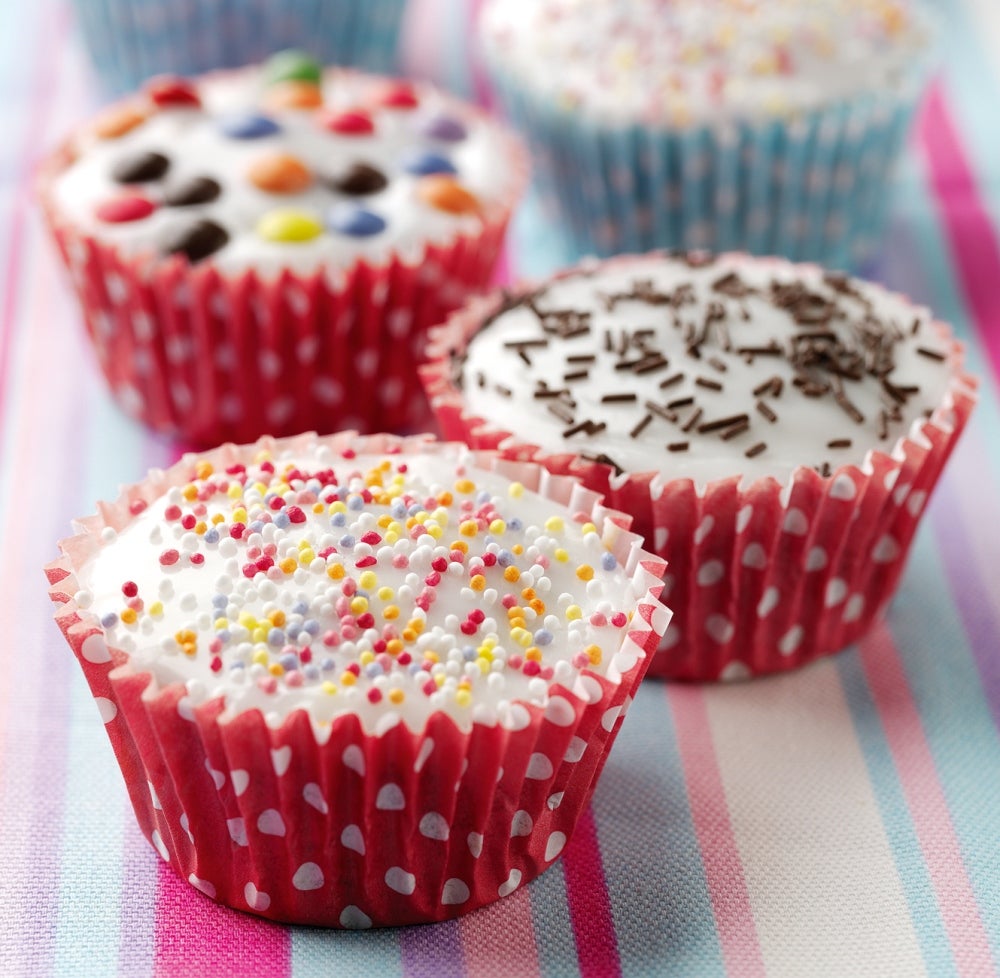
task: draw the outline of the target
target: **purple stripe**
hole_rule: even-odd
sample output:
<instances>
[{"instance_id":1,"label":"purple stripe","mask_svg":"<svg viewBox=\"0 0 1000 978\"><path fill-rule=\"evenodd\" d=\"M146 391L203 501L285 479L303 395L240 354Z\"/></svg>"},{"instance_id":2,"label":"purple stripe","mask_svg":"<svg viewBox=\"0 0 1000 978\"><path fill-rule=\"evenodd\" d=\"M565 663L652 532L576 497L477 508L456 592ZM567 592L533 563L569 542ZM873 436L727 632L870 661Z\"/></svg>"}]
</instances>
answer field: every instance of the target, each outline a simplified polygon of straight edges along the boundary
<instances>
[{"instance_id":1,"label":"purple stripe","mask_svg":"<svg viewBox=\"0 0 1000 978\"><path fill-rule=\"evenodd\" d=\"M466 973L461 943L460 928L457 920L450 920L433 925L403 928L400 932L400 947L404 977L411 978L455 978Z\"/></svg>"},{"instance_id":2,"label":"purple stripe","mask_svg":"<svg viewBox=\"0 0 1000 978\"><path fill-rule=\"evenodd\" d=\"M120 904L121 929L117 972L121 975L136 975L148 973L154 952L155 914L157 890L157 868L158 857L138 828L130 803L125 799L124 804L126 811L124 815L122 885Z\"/></svg>"}]
</instances>

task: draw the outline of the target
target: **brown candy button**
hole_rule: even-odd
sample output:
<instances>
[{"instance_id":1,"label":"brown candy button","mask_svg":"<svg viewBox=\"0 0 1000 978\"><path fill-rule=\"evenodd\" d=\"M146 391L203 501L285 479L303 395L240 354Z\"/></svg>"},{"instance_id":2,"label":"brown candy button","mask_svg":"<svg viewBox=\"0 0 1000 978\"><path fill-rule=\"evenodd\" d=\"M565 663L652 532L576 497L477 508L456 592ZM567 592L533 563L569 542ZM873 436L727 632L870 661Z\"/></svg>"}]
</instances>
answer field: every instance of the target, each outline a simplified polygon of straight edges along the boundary
<instances>
[{"instance_id":1,"label":"brown candy button","mask_svg":"<svg viewBox=\"0 0 1000 978\"><path fill-rule=\"evenodd\" d=\"M229 235L223 227L211 220L201 219L175 229L163 242L163 251L168 254L183 254L191 263L195 263L221 249L229 240Z\"/></svg>"},{"instance_id":2,"label":"brown candy button","mask_svg":"<svg viewBox=\"0 0 1000 978\"><path fill-rule=\"evenodd\" d=\"M219 197L221 193L221 185L215 180L208 177L197 176L188 178L172 185L166 190L163 200L166 205L176 207L189 206L211 202Z\"/></svg>"},{"instance_id":3,"label":"brown candy button","mask_svg":"<svg viewBox=\"0 0 1000 978\"><path fill-rule=\"evenodd\" d=\"M121 158L114 165L111 172L112 177L116 182L126 184L146 182L157 180L165 174L169 167L170 163L168 158L160 153L149 151L144 151Z\"/></svg>"},{"instance_id":4,"label":"brown candy button","mask_svg":"<svg viewBox=\"0 0 1000 978\"><path fill-rule=\"evenodd\" d=\"M274 152L261 155L251 163L247 173L248 180L260 189L270 193L281 194L294 194L304 190L312 183L312 174L303 162L296 157L286 153Z\"/></svg>"},{"instance_id":5,"label":"brown candy button","mask_svg":"<svg viewBox=\"0 0 1000 978\"><path fill-rule=\"evenodd\" d=\"M355 163L340 175L328 181L329 186L341 193L353 196L362 196L378 192L386 187L389 181L382 171L370 165L363 163Z\"/></svg>"}]
</instances>

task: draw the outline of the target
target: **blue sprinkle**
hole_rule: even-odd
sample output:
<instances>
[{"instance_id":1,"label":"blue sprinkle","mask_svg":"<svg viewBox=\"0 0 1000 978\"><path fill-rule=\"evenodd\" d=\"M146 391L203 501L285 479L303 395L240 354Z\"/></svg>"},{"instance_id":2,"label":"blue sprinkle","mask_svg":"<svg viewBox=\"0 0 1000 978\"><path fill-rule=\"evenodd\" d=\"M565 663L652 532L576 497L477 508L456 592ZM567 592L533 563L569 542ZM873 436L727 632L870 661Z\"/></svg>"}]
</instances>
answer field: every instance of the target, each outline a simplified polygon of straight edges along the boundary
<instances>
[{"instance_id":1,"label":"blue sprinkle","mask_svg":"<svg viewBox=\"0 0 1000 978\"><path fill-rule=\"evenodd\" d=\"M504 567L511 565L514 561L514 556L509 550L501 550L497 556L497 562L499 566Z\"/></svg>"},{"instance_id":2,"label":"blue sprinkle","mask_svg":"<svg viewBox=\"0 0 1000 978\"><path fill-rule=\"evenodd\" d=\"M346 525L346 513L338 512L332 515L330 522L333 527L342 527Z\"/></svg>"},{"instance_id":3,"label":"blue sprinkle","mask_svg":"<svg viewBox=\"0 0 1000 978\"><path fill-rule=\"evenodd\" d=\"M267 643L272 646L281 646L285 644L285 634L283 630L273 626L268 632Z\"/></svg>"},{"instance_id":4,"label":"blue sprinkle","mask_svg":"<svg viewBox=\"0 0 1000 978\"><path fill-rule=\"evenodd\" d=\"M223 594L215 594L212 598L212 606L220 610L224 610L227 608L229 601L228 596Z\"/></svg>"},{"instance_id":5,"label":"blue sprinkle","mask_svg":"<svg viewBox=\"0 0 1000 978\"><path fill-rule=\"evenodd\" d=\"M283 529L290 525L290 519L287 513L282 510L276 514L273 520L274 525L279 529Z\"/></svg>"},{"instance_id":6,"label":"blue sprinkle","mask_svg":"<svg viewBox=\"0 0 1000 978\"><path fill-rule=\"evenodd\" d=\"M382 667L378 664L373 662L366 666L364 672L370 678L375 678L383 673Z\"/></svg>"},{"instance_id":7,"label":"blue sprinkle","mask_svg":"<svg viewBox=\"0 0 1000 978\"><path fill-rule=\"evenodd\" d=\"M314 637L319 634L321 627L319 621L312 619L307 619L302 626L302 630Z\"/></svg>"},{"instance_id":8,"label":"blue sprinkle","mask_svg":"<svg viewBox=\"0 0 1000 978\"><path fill-rule=\"evenodd\" d=\"M299 665L298 658L296 655L289 653L280 657L279 662L286 671L297 670Z\"/></svg>"},{"instance_id":9,"label":"blue sprinkle","mask_svg":"<svg viewBox=\"0 0 1000 978\"><path fill-rule=\"evenodd\" d=\"M101 619L101 624L105 629L114 627L118 621L118 616L112 612L104 615Z\"/></svg>"},{"instance_id":10,"label":"blue sprinkle","mask_svg":"<svg viewBox=\"0 0 1000 978\"><path fill-rule=\"evenodd\" d=\"M467 138L467 131L464 125L458 120L448 116L437 116L426 123L422 130L424 136L446 142L459 142Z\"/></svg>"},{"instance_id":11,"label":"blue sprinkle","mask_svg":"<svg viewBox=\"0 0 1000 978\"><path fill-rule=\"evenodd\" d=\"M219 542L220 536L219 531L214 527L207 530L203 538L207 544L215 544Z\"/></svg>"},{"instance_id":12,"label":"blue sprinkle","mask_svg":"<svg viewBox=\"0 0 1000 978\"><path fill-rule=\"evenodd\" d=\"M231 671L236 670L242 670L245 668L245 664L242 662L237 660L230 663L229 668Z\"/></svg>"},{"instance_id":13,"label":"blue sprinkle","mask_svg":"<svg viewBox=\"0 0 1000 978\"><path fill-rule=\"evenodd\" d=\"M414 516L423 510L423 507L418 503L413 503L407 511L407 515Z\"/></svg>"},{"instance_id":14,"label":"blue sprinkle","mask_svg":"<svg viewBox=\"0 0 1000 978\"><path fill-rule=\"evenodd\" d=\"M386 221L381 217L373 212L352 204L343 203L335 205L328 211L326 223L330 230L353 237L367 237L375 235L383 231L386 226Z\"/></svg>"},{"instance_id":15,"label":"blue sprinkle","mask_svg":"<svg viewBox=\"0 0 1000 978\"><path fill-rule=\"evenodd\" d=\"M314 664L309 664L302 669L302 672L305 678L310 681L317 681L320 677L320 671Z\"/></svg>"},{"instance_id":16,"label":"blue sprinkle","mask_svg":"<svg viewBox=\"0 0 1000 978\"><path fill-rule=\"evenodd\" d=\"M301 626L294 623L286 624L285 631L287 637L290 641L294 641L298 636L301 630Z\"/></svg>"},{"instance_id":17,"label":"blue sprinkle","mask_svg":"<svg viewBox=\"0 0 1000 978\"><path fill-rule=\"evenodd\" d=\"M457 170L450 160L440 154L423 151L417 151L409 154L403 161L403 169L410 174L421 176L436 174L455 174Z\"/></svg>"},{"instance_id":18,"label":"blue sprinkle","mask_svg":"<svg viewBox=\"0 0 1000 978\"><path fill-rule=\"evenodd\" d=\"M510 530L515 531L520 531L523 527L523 523L521 519L516 517L514 517L507 522L507 526Z\"/></svg>"},{"instance_id":19,"label":"blue sprinkle","mask_svg":"<svg viewBox=\"0 0 1000 978\"><path fill-rule=\"evenodd\" d=\"M407 510L405 504L400 501L395 501L390 509L390 513L393 518L397 520L405 518L407 514Z\"/></svg>"},{"instance_id":20,"label":"blue sprinkle","mask_svg":"<svg viewBox=\"0 0 1000 978\"><path fill-rule=\"evenodd\" d=\"M297 601L291 609L293 614L305 615L309 609L309 607L307 603L303 601Z\"/></svg>"},{"instance_id":21,"label":"blue sprinkle","mask_svg":"<svg viewBox=\"0 0 1000 978\"><path fill-rule=\"evenodd\" d=\"M462 647L462 655L464 660L468 662L475 660L477 653L476 649L470 646Z\"/></svg>"},{"instance_id":22,"label":"blue sprinkle","mask_svg":"<svg viewBox=\"0 0 1000 978\"><path fill-rule=\"evenodd\" d=\"M347 501L347 508L352 511L361 511L364 507L364 499L359 495L352 495Z\"/></svg>"},{"instance_id":23,"label":"blue sprinkle","mask_svg":"<svg viewBox=\"0 0 1000 978\"><path fill-rule=\"evenodd\" d=\"M415 662L411 662L407 668L408 673L412 676L417 674L422 671L421 664Z\"/></svg>"},{"instance_id":24,"label":"blue sprinkle","mask_svg":"<svg viewBox=\"0 0 1000 978\"><path fill-rule=\"evenodd\" d=\"M602 568L607 571L613 571L617 566L617 561L613 553L609 552L605 552L602 556L601 561Z\"/></svg>"},{"instance_id":25,"label":"blue sprinkle","mask_svg":"<svg viewBox=\"0 0 1000 978\"><path fill-rule=\"evenodd\" d=\"M281 127L273 120L266 116L251 112L235 112L222 117L219 121L219 126L224 135L234 139L256 139L272 135L281 131Z\"/></svg>"},{"instance_id":26,"label":"blue sprinkle","mask_svg":"<svg viewBox=\"0 0 1000 978\"><path fill-rule=\"evenodd\" d=\"M535 632L533 636L533 643L539 646L546 646L552 643L553 639L552 633L548 630L543 628Z\"/></svg>"},{"instance_id":27,"label":"blue sprinkle","mask_svg":"<svg viewBox=\"0 0 1000 978\"><path fill-rule=\"evenodd\" d=\"M255 520L250 524L248 528L251 534L263 532L262 531L265 524L259 520Z\"/></svg>"},{"instance_id":28,"label":"blue sprinkle","mask_svg":"<svg viewBox=\"0 0 1000 978\"><path fill-rule=\"evenodd\" d=\"M320 668L325 672L333 671L336 667L335 661L330 657L325 657L320 664Z\"/></svg>"},{"instance_id":29,"label":"blue sprinkle","mask_svg":"<svg viewBox=\"0 0 1000 978\"><path fill-rule=\"evenodd\" d=\"M225 645L231 641L231 634L228 629L224 629L216 632L216 637Z\"/></svg>"},{"instance_id":30,"label":"blue sprinkle","mask_svg":"<svg viewBox=\"0 0 1000 978\"><path fill-rule=\"evenodd\" d=\"M354 547L356 542L354 535L347 534L340 538L338 545L344 549L350 549Z\"/></svg>"},{"instance_id":31,"label":"blue sprinkle","mask_svg":"<svg viewBox=\"0 0 1000 978\"><path fill-rule=\"evenodd\" d=\"M477 504L482 505L490 501L492 497L490 493L486 490L482 490L476 494L475 501Z\"/></svg>"}]
</instances>

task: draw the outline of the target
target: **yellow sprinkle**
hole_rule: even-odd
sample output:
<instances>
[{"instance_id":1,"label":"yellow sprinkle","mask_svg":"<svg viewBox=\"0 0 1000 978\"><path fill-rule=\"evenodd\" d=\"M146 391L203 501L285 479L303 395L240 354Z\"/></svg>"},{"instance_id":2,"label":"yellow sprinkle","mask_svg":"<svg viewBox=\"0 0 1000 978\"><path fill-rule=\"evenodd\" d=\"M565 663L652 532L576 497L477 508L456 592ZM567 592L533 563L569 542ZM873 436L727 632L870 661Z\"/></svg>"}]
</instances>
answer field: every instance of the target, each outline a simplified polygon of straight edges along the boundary
<instances>
[{"instance_id":1,"label":"yellow sprinkle","mask_svg":"<svg viewBox=\"0 0 1000 978\"><path fill-rule=\"evenodd\" d=\"M192 501L197 498L198 492L198 488L192 484L187 484L182 490L182 494L185 499L189 501Z\"/></svg>"},{"instance_id":2,"label":"yellow sprinkle","mask_svg":"<svg viewBox=\"0 0 1000 978\"><path fill-rule=\"evenodd\" d=\"M567 607L565 614L566 620L577 620L582 618L582 611L580 607L574 604Z\"/></svg>"},{"instance_id":3,"label":"yellow sprinkle","mask_svg":"<svg viewBox=\"0 0 1000 978\"><path fill-rule=\"evenodd\" d=\"M266 648L259 648L252 654L252 663L260 665L267 665L269 657Z\"/></svg>"},{"instance_id":4,"label":"yellow sprinkle","mask_svg":"<svg viewBox=\"0 0 1000 978\"><path fill-rule=\"evenodd\" d=\"M346 686L352 686L356 683L356 678L353 673L345 671L345 672L341 674L340 679L341 685Z\"/></svg>"},{"instance_id":5,"label":"yellow sprinkle","mask_svg":"<svg viewBox=\"0 0 1000 978\"><path fill-rule=\"evenodd\" d=\"M511 547L512 553L516 555L521 555L524 549L521 544L516 544Z\"/></svg>"},{"instance_id":6,"label":"yellow sprinkle","mask_svg":"<svg viewBox=\"0 0 1000 978\"><path fill-rule=\"evenodd\" d=\"M471 494L475 489L475 484L473 481L466 479L461 479L455 482L454 488L456 492L464 495Z\"/></svg>"},{"instance_id":7,"label":"yellow sprinkle","mask_svg":"<svg viewBox=\"0 0 1000 978\"><path fill-rule=\"evenodd\" d=\"M272 676L279 677L283 675L285 671L283 666L277 662L273 662L268 667L268 671Z\"/></svg>"},{"instance_id":8,"label":"yellow sprinkle","mask_svg":"<svg viewBox=\"0 0 1000 978\"><path fill-rule=\"evenodd\" d=\"M475 536L477 532L478 527L476 522L472 520L465 520L460 524L459 529L460 533L465 536Z\"/></svg>"},{"instance_id":9,"label":"yellow sprinkle","mask_svg":"<svg viewBox=\"0 0 1000 978\"><path fill-rule=\"evenodd\" d=\"M373 571L367 570L361 573L358 578L358 585L365 590L371 590L377 586L377 576Z\"/></svg>"},{"instance_id":10,"label":"yellow sprinkle","mask_svg":"<svg viewBox=\"0 0 1000 978\"><path fill-rule=\"evenodd\" d=\"M355 615L362 615L368 608L368 601L366 598L359 596L355 596L351 601L349 606L352 614Z\"/></svg>"},{"instance_id":11,"label":"yellow sprinkle","mask_svg":"<svg viewBox=\"0 0 1000 978\"><path fill-rule=\"evenodd\" d=\"M214 467L207 461L202 460L197 463L195 469L195 473L197 478L202 480L207 479L214 473Z\"/></svg>"},{"instance_id":12,"label":"yellow sprinkle","mask_svg":"<svg viewBox=\"0 0 1000 978\"><path fill-rule=\"evenodd\" d=\"M486 584L486 580L483 575L477 574L470 579L469 585L472 590L477 591L481 591L485 589Z\"/></svg>"},{"instance_id":13,"label":"yellow sprinkle","mask_svg":"<svg viewBox=\"0 0 1000 978\"><path fill-rule=\"evenodd\" d=\"M312 511L313 513L318 515L324 512L326 506L321 502L317 502L313 504Z\"/></svg>"},{"instance_id":14,"label":"yellow sprinkle","mask_svg":"<svg viewBox=\"0 0 1000 978\"><path fill-rule=\"evenodd\" d=\"M434 676L433 678L437 686L440 687L444 684L446 676L441 672L440 674Z\"/></svg>"},{"instance_id":15,"label":"yellow sprinkle","mask_svg":"<svg viewBox=\"0 0 1000 978\"><path fill-rule=\"evenodd\" d=\"M384 539L387 544L392 545L396 543L399 539L399 532L391 529L386 531Z\"/></svg>"},{"instance_id":16,"label":"yellow sprinkle","mask_svg":"<svg viewBox=\"0 0 1000 978\"><path fill-rule=\"evenodd\" d=\"M124 609L120 614L121 621L127 624L133 624L137 618L137 614L135 610L129 607Z\"/></svg>"},{"instance_id":17,"label":"yellow sprinkle","mask_svg":"<svg viewBox=\"0 0 1000 978\"><path fill-rule=\"evenodd\" d=\"M558 516L552 516L545 520L544 528L547 532L554 533L564 531L564 522L562 518Z\"/></svg>"},{"instance_id":18,"label":"yellow sprinkle","mask_svg":"<svg viewBox=\"0 0 1000 978\"><path fill-rule=\"evenodd\" d=\"M424 659L433 663L436 663L440 661L440 656L434 651L429 649L424 651L423 655Z\"/></svg>"},{"instance_id":19,"label":"yellow sprinkle","mask_svg":"<svg viewBox=\"0 0 1000 978\"><path fill-rule=\"evenodd\" d=\"M455 697L456 705L464 707L469 706L473 698L470 690L465 688L461 688L456 691Z\"/></svg>"},{"instance_id":20,"label":"yellow sprinkle","mask_svg":"<svg viewBox=\"0 0 1000 978\"><path fill-rule=\"evenodd\" d=\"M523 647L527 648L531 644L532 638L531 633L522 627L513 627L510 633L512 640Z\"/></svg>"},{"instance_id":21,"label":"yellow sprinkle","mask_svg":"<svg viewBox=\"0 0 1000 978\"><path fill-rule=\"evenodd\" d=\"M418 635L422 633L424 629L424 620L419 618L414 618L407 623L407 627L413 629L416 633Z\"/></svg>"},{"instance_id":22,"label":"yellow sprinkle","mask_svg":"<svg viewBox=\"0 0 1000 978\"><path fill-rule=\"evenodd\" d=\"M554 556L557 561L561 562L565 562L569 560L569 555L566 550L561 548L557 548L554 552Z\"/></svg>"},{"instance_id":23,"label":"yellow sprinkle","mask_svg":"<svg viewBox=\"0 0 1000 978\"><path fill-rule=\"evenodd\" d=\"M377 596L381 601L390 601L394 596L394 591L391 587L383 586L378 589Z\"/></svg>"},{"instance_id":24,"label":"yellow sprinkle","mask_svg":"<svg viewBox=\"0 0 1000 978\"><path fill-rule=\"evenodd\" d=\"M226 517L221 513L216 513L211 517L211 521L213 525L217 525L224 522Z\"/></svg>"},{"instance_id":25,"label":"yellow sprinkle","mask_svg":"<svg viewBox=\"0 0 1000 978\"><path fill-rule=\"evenodd\" d=\"M264 627L257 627L252 631L251 638L254 643L265 643L268 635L268 628Z\"/></svg>"},{"instance_id":26,"label":"yellow sprinkle","mask_svg":"<svg viewBox=\"0 0 1000 978\"><path fill-rule=\"evenodd\" d=\"M594 575L594 570L592 566L584 564L577 567L576 572L576 577L582 581L589 581L593 579Z\"/></svg>"},{"instance_id":27,"label":"yellow sprinkle","mask_svg":"<svg viewBox=\"0 0 1000 978\"><path fill-rule=\"evenodd\" d=\"M339 580L343 578L345 573L343 565L339 564L334 564L327 567L327 575L334 580Z\"/></svg>"},{"instance_id":28,"label":"yellow sprinkle","mask_svg":"<svg viewBox=\"0 0 1000 978\"><path fill-rule=\"evenodd\" d=\"M375 661L375 654L370 650L363 650L359 656L359 661L361 665L368 665Z\"/></svg>"},{"instance_id":29,"label":"yellow sprinkle","mask_svg":"<svg viewBox=\"0 0 1000 978\"><path fill-rule=\"evenodd\" d=\"M287 575L293 574L298 565L296 561L293 557L288 557L279 562L279 566L280 570Z\"/></svg>"},{"instance_id":30,"label":"yellow sprinkle","mask_svg":"<svg viewBox=\"0 0 1000 978\"><path fill-rule=\"evenodd\" d=\"M247 519L247 510L243 507L237 507L232 514L232 518L233 522L245 523Z\"/></svg>"},{"instance_id":31,"label":"yellow sprinkle","mask_svg":"<svg viewBox=\"0 0 1000 978\"><path fill-rule=\"evenodd\" d=\"M487 674L490 672L491 668L490 660L480 655L475 661L482 674Z\"/></svg>"},{"instance_id":32,"label":"yellow sprinkle","mask_svg":"<svg viewBox=\"0 0 1000 978\"><path fill-rule=\"evenodd\" d=\"M377 521L377 526L382 529L385 529L389 527L393 521L391 515L387 514L383 514Z\"/></svg>"},{"instance_id":33,"label":"yellow sprinkle","mask_svg":"<svg viewBox=\"0 0 1000 978\"><path fill-rule=\"evenodd\" d=\"M542 661L542 654L540 649L536 646L532 646L525 651L525 658L535 661Z\"/></svg>"},{"instance_id":34,"label":"yellow sprinkle","mask_svg":"<svg viewBox=\"0 0 1000 978\"><path fill-rule=\"evenodd\" d=\"M163 611L163 607L162 602L156 601L150 605L148 611L151 616L158 617L162 615Z\"/></svg>"},{"instance_id":35,"label":"yellow sprinkle","mask_svg":"<svg viewBox=\"0 0 1000 978\"><path fill-rule=\"evenodd\" d=\"M302 242L311 240L323 233L322 224L306 212L289 209L277 209L268 212L259 220L256 226L257 235L268 241L279 242Z\"/></svg>"},{"instance_id":36,"label":"yellow sprinkle","mask_svg":"<svg viewBox=\"0 0 1000 978\"><path fill-rule=\"evenodd\" d=\"M508 488L508 495L512 498L519 498L523 496L525 489L522 483L516 482L512 482Z\"/></svg>"},{"instance_id":37,"label":"yellow sprinkle","mask_svg":"<svg viewBox=\"0 0 1000 978\"><path fill-rule=\"evenodd\" d=\"M224 617L220 617L214 620L214 629L219 630L225 629L229 627L229 622L228 618Z\"/></svg>"},{"instance_id":38,"label":"yellow sprinkle","mask_svg":"<svg viewBox=\"0 0 1000 978\"><path fill-rule=\"evenodd\" d=\"M389 690L388 697L389 701L397 705L403 702L405 695L403 690L396 688Z\"/></svg>"},{"instance_id":39,"label":"yellow sprinkle","mask_svg":"<svg viewBox=\"0 0 1000 978\"><path fill-rule=\"evenodd\" d=\"M590 645L584 650L591 664L598 665L602 659L602 651L600 647L596 645Z\"/></svg>"},{"instance_id":40,"label":"yellow sprinkle","mask_svg":"<svg viewBox=\"0 0 1000 978\"><path fill-rule=\"evenodd\" d=\"M398 606L389 604L384 608L382 614L385 619L390 621L397 619L400 613L400 610Z\"/></svg>"},{"instance_id":41,"label":"yellow sprinkle","mask_svg":"<svg viewBox=\"0 0 1000 978\"><path fill-rule=\"evenodd\" d=\"M509 582L516 582L520 577L520 572L517 567L513 565L510 565L504 569L504 578Z\"/></svg>"},{"instance_id":42,"label":"yellow sprinkle","mask_svg":"<svg viewBox=\"0 0 1000 978\"><path fill-rule=\"evenodd\" d=\"M345 513L347 510L346 504L340 500L336 500L330 504L329 509L330 514Z\"/></svg>"},{"instance_id":43,"label":"yellow sprinkle","mask_svg":"<svg viewBox=\"0 0 1000 978\"><path fill-rule=\"evenodd\" d=\"M498 535L503 534L506 528L505 522L501 519L494 519L489 525L489 530L491 534Z\"/></svg>"},{"instance_id":44,"label":"yellow sprinkle","mask_svg":"<svg viewBox=\"0 0 1000 978\"><path fill-rule=\"evenodd\" d=\"M439 526L435 524L429 524L427 527L427 532L433 539L438 540L443 536L443 529Z\"/></svg>"},{"instance_id":45,"label":"yellow sprinkle","mask_svg":"<svg viewBox=\"0 0 1000 978\"><path fill-rule=\"evenodd\" d=\"M338 688L333 682L325 681L321 684L321 688L323 692L329 695L333 695L336 694Z\"/></svg>"},{"instance_id":46,"label":"yellow sprinkle","mask_svg":"<svg viewBox=\"0 0 1000 978\"><path fill-rule=\"evenodd\" d=\"M227 494L230 499L239 499L243 494L243 487L238 483L235 482L230 484L227 490Z\"/></svg>"},{"instance_id":47,"label":"yellow sprinkle","mask_svg":"<svg viewBox=\"0 0 1000 978\"><path fill-rule=\"evenodd\" d=\"M583 524L580 531L584 534L596 532L596 526L592 522L588 522Z\"/></svg>"},{"instance_id":48,"label":"yellow sprinkle","mask_svg":"<svg viewBox=\"0 0 1000 978\"><path fill-rule=\"evenodd\" d=\"M387 642L386 649L388 654L394 657L399 655L404 649L404 643L399 639L392 639Z\"/></svg>"},{"instance_id":49,"label":"yellow sprinkle","mask_svg":"<svg viewBox=\"0 0 1000 978\"><path fill-rule=\"evenodd\" d=\"M464 554L468 554L469 547L467 541L458 540L451 543L450 549L460 551Z\"/></svg>"}]
</instances>

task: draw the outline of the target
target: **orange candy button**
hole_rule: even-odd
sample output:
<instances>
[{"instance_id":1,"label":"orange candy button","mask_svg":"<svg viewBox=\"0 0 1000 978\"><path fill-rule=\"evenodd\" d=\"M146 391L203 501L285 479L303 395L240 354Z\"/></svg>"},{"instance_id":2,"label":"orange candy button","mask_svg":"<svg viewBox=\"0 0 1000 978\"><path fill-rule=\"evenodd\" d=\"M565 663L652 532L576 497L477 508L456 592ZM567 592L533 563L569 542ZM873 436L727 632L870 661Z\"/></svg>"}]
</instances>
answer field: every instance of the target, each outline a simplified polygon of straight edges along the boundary
<instances>
[{"instance_id":1,"label":"orange candy button","mask_svg":"<svg viewBox=\"0 0 1000 978\"><path fill-rule=\"evenodd\" d=\"M269 193L282 194L294 194L304 190L312 183L312 173L297 157L284 153L273 152L262 155L252 162L247 172L247 177L256 187Z\"/></svg>"},{"instance_id":2,"label":"orange candy button","mask_svg":"<svg viewBox=\"0 0 1000 978\"><path fill-rule=\"evenodd\" d=\"M419 181L417 192L421 200L439 210L454 214L475 213L481 208L478 198L465 188L453 176L441 174L425 177Z\"/></svg>"},{"instance_id":3,"label":"orange candy button","mask_svg":"<svg viewBox=\"0 0 1000 978\"><path fill-rule=\"evenodd\" d=\"M99 138L106 139L119 138L145 121L149 114L143 108L134 104L114 105L98 116L93 126L93 131Z\"/></svg>"},{"instance_id":4,"label":"orange candy button","mask_svg":"<svg viewBox=\"0 0 1000 978\"><path fill-rule=\"evenodd\" d=\"M265 108L272 111L287 109L313 109L323 105L323 97L321 88L317 85L307 81L295 80L288 80L276 84L269 89L261 102Z\"/></svg>"}]
</instances>

